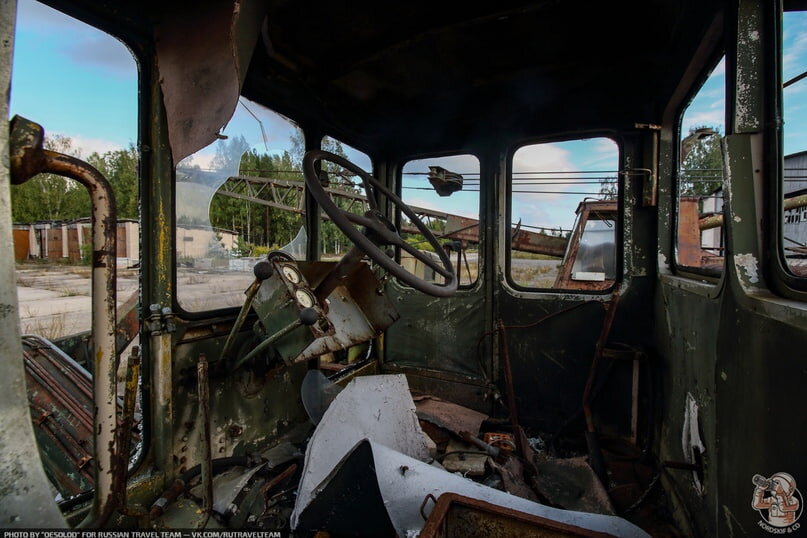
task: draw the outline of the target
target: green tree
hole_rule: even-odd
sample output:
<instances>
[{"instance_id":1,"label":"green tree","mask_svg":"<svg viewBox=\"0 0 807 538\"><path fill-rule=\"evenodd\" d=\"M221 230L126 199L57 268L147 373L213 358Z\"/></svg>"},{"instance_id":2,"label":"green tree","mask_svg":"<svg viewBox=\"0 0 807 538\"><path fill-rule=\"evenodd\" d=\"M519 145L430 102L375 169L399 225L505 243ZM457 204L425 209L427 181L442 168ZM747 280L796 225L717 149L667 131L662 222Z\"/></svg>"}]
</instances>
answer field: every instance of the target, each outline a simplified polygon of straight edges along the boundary
<instances>
[{"instance_id":1,"label":"green tree","mask_svg":"<svg viewBox=\"0 0 807 538\"><path fill-rule=\"evenodd\" d=\"M15 222L32 222L44 220L70 220L90 216L91 210L89 196L85 188L74 181L54 174L40 174L22 185L12 188L12 215ZM130 144L127 148L105 152L104 154L92 153L86 160L108 179L114 191L119 218L138 218L139 155L135 146ZM60 135L46 138L45 147L53 151L79 157L79 151L73 147L71 138Z\"/></svg>"},{"instance_id":2,"label":"green tree","mask_svg":"<svg viewBox=\"0 0 807 538\"><path fill-rule=\"evenodd\" d=\"M238 233L246 244L278 247L286 244L294 238L303 224L303 219L299 211L303 210L304 181L301 168L305 147L302 133L298 131L290 137L290 151L272 154L262 153L250 148L241 136L220 143L211 165L217 168L230 166L235 155L240 154L239 174L246 177L265 178L296 182L300 188L291 188L283 195L282 204L297 209L290 211L219 194L214 197L210 209L210 218L212 226L230 229ZM322 219L321 223L320 238L323 252L341 254L353 245L331 221ZM332 163L325 163L323 169L329 174L330 186L344 190L363 193L361 187L353 184L357 178L345 178L340 167ZM322 142L322 148L343 157L347 157L341 142L326 136ZM342 210L362 212L362 204L345 198L336 197L335 202ZM241 194L254 196L261 184L254 181L252 195L245 190ZM272 190L264 187L261 196L265 196Z\"/></svg>"},{"instance_id":3,"label":"green tree","mask_svg":"<svg viewBox=\"0 0 807 538\"><path fill-rule=\"evenodd\" d=\"M616 200L618 193L618 185L616 177L604 177L599 180L600 187L599 193L601 200Z\"/></svg>"},{"instance_id":4,"label":"green tree","mask_svg":"<svg viewBox=\"0 0 807 538\"><path fill-rule=\"evenodd\" d=\"M702 196L711 194L723 186L723 160L721 150L721 136L718 128L703 125L690 128L687 136L682 139L679 181L679 196Z\"/></svg>"},{"instance_id":5,"label":"green tree","mask_svg":"<svg viewBox=\"0 0 807 538\"><path fill-rule=\"evenodd\" d=\"M107 152L102 155L94 153L86 160L108 179L115 193L118 218L126 218L137 219L139 215L139 176L138 172L139 162L139 153L134 145L130 144L127 148Z\"/></svg>"},{"instance_id":6,"label":"green tree","mask_svg":"<svg viewBox=\"0 0 807 538\"><path fill-rule=\"evenodd\" d=\"M89 196L85 189L75 181L53 174L39 174L22 185L16 186L12 189L12 217L15 222L33 222L43 220L70 220L90 215L90 201ZM46 149L78 157L78 151L74 149L70 138L62 135L55 135L44 140Z\"/></svg>"}]
</instances>

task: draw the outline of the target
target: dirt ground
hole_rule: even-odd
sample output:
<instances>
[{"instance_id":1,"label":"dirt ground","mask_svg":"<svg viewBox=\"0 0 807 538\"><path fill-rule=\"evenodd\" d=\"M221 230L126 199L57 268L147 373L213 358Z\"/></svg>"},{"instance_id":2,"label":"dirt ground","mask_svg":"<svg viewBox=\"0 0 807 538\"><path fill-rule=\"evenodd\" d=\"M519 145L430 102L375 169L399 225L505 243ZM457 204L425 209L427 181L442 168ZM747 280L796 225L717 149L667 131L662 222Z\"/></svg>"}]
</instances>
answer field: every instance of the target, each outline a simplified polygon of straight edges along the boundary
<instances>
[{"instance_id":1,"label":"dirt ground","mask_svg":"<svg viewBox=\"0 0 807 538\"><path fill-rule=\"evenodd\" d=\"M30 264L19 264L16 269L17 290L22 334L35 334L51 340L90 330L91 324L91 267L85 266ZM206 310L228 306L239 306L243 300L243 292L253 279L251 272L238 272L227 274L214 274L180 269L178 275L181 305L190 310ZM118 270L117 289L117 302L119 307L138 291L138 270L122 268Z\"/></svg>"},{"instance_id":2,"label":"dirt ground","mask_svg":"<svg viewBox=\"0 0 807 538\"><path fill-rule=\"evenodd\" d=\"M91 325L91 268L87 266L30 263L17 265L16 272L21 329L23 334L35 334L52 340L89 330ZM179 304L188 311L202 311L242 305L243 293L253 279L250 267L245 266L243 271L204 271L188 268L178 268L177 281ZM558 260L513 260L513 278L521 285L540 287L551 287L557 272ZM117 283L117 301L120 306L138 291L138 269L119 268ZM476 273L476 259L470 259L471 270Z\"/></svg>"},{"instance_id":3,"label":"dirt ground","mask_svg":"<svg viewBox=\"0 0 807 538\"><path fill-rule=\"evenodd\" d=\"M24 264L17 266L16 274L20 321L22 334L35 334L52 340L65 336L89 330L91 325L91 268L87 266ZM119 306L137 291L138 283L136 270L120 269L117 283L117 298Z\"/></svg>"}]
</instances>

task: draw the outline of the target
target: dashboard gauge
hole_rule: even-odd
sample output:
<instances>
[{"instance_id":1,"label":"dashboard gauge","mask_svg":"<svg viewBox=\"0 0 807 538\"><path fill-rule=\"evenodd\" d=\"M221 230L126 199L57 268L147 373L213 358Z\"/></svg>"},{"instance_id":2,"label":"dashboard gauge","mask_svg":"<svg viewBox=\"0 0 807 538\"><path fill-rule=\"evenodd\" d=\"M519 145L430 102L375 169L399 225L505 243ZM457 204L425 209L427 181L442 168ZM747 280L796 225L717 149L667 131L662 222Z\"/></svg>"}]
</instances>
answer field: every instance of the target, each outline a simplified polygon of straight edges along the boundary
<instances>
[{"instance_id":1,"label":"dashboard gauge","mask_svg":"<svg viewBox=\"0 0 807 538\"><path fill-rule=\"evenodd\" d=\"M284 265L281 270L283 275L287 280L293 284L299 284L301 281L301 276L298 270L294 267L290 265Z\"/></svg>"},{"instance_id":2,"label":"dashboard gauge","mask_svg":"<svg viewBox=\"0 0 807 538\"><path fill-rule=\"evenodd\" d=\"M312 308L315 304L315 299L313 295L309 291L300 289L295 292L295 297L300 306L304 308Z\"/></svg>"}]
</instances>

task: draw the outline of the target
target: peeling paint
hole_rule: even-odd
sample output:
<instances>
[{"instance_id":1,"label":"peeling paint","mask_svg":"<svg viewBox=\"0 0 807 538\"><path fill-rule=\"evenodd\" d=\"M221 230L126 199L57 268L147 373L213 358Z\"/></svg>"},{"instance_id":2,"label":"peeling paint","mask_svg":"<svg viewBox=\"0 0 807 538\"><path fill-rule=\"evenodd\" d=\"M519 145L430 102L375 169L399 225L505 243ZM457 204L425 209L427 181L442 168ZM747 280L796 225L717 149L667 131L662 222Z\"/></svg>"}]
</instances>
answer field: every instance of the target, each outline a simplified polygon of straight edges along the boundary
<instances>
[{"instance_id":1,"label":"peeling paint","mask_svg":"<svg viewBox=\"0 0 807 538\"><path fill-rule=\"evenodd\" d=\"M689 463L695 464L695 450L702 454L707 450L700 437L699 406L693 395L688 392L686 396L685 409L682 433L682 447L685 459ZM704 495L704 489L696 472L692 471L693 486L699 495Z\"/></svg>"},{"instance_id":2,"label":"peeling paint","mask_svg":"<svg viewBox=\"0 0 807 538\"><path fill-rule=\"evenodd\" d=\"M741 279L745 279L750 284L755 284L759 283L758 261L754 255L749 253L744 254L734 254L734 262L738 269ZM739 270L740 269L744 270L745 276Z\"/></svg>"}]
</instances>

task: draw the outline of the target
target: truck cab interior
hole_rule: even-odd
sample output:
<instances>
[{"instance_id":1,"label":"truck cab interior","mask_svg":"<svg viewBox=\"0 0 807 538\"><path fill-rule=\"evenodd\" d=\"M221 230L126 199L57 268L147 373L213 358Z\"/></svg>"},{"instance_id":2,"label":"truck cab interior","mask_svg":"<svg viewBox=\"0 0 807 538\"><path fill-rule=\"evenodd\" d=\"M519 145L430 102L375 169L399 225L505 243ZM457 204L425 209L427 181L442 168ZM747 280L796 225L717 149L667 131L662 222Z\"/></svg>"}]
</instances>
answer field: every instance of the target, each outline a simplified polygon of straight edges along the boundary
<instances>
[{"instance_id":1,"label":"truck cab interior","mask_svg":"<svg viewBox=\"0 0 807 538\"><path fill-rule=\"evenodd\" d=\"M800 128L799 114L787 115L807 70L785 23L807 10L803 1L512 1L496 3L248 1L188 2L48 0L43 3L111 35L130 49L138 68L139 237L138 290L131 317L116 311L115 199L102 175L81 161L42 147L49 128L34 117L9 119L7 98L2 105L0 189L0 245L11 250L10 192L42 171L70 176L90 190L93 202L93 329L83 352L19 333L13 258L0 261L0 361L0 526L180 529L254 529L299 535L500 536L735 536L797 530L803 501L797 484L807 480L807 409L800 397L807 378L807 251L798 233L807 198L797 189ZM16 3L1 3L3 91L10 87ZM265 250L251 256L225 244L225 228L262 238ZM48 382L34 356L60 365ZM255 215L250 232L236 222L247 206ZM693 106L710 98L710 124ZM51 392L48 412L35 394ZM80 433L74 425L79 414L89 421Z\"/></svg>"}]
</instances>

